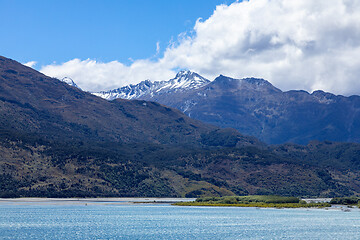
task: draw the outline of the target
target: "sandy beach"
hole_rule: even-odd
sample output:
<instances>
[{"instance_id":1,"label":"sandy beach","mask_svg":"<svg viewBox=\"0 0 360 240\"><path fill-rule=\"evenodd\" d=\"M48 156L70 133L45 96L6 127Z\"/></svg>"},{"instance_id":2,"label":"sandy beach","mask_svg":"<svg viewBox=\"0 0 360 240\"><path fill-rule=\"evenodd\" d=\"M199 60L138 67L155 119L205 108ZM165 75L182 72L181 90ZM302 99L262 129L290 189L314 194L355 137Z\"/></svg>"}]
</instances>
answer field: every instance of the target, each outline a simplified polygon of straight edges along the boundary
<instances>
[{"instance_id":1,"label":"sandy beach","mask_svg":"<svg viewBox=\"0 0 360 240\"><path fill-rule=\"evenodd\" d=\"M30 205L35 205L39 204L44 205L44 204L53 205L117 205L136 204L140 204L144 203L148 204L152 203L156 204L163 203L172 203L179 202L194 201L196 198L2 198L0 200L0 204L7 204Z\"/></svg>"}]
</instances>

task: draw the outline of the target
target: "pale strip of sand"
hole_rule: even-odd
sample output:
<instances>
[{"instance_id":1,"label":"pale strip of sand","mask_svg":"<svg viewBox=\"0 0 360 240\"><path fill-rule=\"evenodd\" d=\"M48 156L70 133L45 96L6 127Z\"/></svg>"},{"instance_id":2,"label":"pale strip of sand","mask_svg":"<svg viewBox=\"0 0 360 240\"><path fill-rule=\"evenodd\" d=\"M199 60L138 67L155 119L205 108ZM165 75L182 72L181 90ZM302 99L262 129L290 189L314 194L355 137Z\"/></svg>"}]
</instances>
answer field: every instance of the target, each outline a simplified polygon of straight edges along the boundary
<instances>
[{"instance_id":1,"label":"pale strip of sand","mask_svg":"<svg viewBox=\"0 0 360 240\"><path fill-rule=\"evenodd\" d=\"M300 199L306 201L308 203L319 203L326 202L330 202L332 198L310 198L306 199Z\"/></svg>"},{"instance_id":2,"label":"pale strip of sand","mask_svg":"<svg viewBox=\"0 0 360 240\"><path fill-rule=\"evenodd\" d=\"M164 203L170 203L181 202L194 201L196 198L0 198L0 204L6 204L29 205L119 205L136 204L147 203L147 204L151 203L155 204Z\"/></svg>"}]
</instances>

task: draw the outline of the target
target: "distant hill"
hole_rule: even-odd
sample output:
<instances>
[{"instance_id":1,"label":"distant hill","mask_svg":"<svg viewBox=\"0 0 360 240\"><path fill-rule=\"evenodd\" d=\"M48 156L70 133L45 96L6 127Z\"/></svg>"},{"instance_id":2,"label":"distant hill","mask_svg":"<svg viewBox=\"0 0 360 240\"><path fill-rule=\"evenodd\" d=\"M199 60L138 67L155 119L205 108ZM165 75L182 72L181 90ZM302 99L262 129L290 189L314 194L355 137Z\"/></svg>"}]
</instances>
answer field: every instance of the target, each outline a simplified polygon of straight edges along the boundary
<instances>
[{"instance_id":1,"label":"distant hill","mask_svg":"<svg viewBox=\"0 0 360 240\"><path fill-rule=\"evenodd\" d=\"M312 140L326 140L344 142L360 142L360 96L346 97L320 91L316 91L311 94L305 91L291 91L283 92L275 87L266 80L254 78L236 79L220 75L213 81L200 81L197 88L184 88L180 91L164 91L158 92L157 88L147 88L139 94L127 95L123 94L124 90L131 91L140 87L143 83L128 86L115 90L117 95L110 95L106 92L102 92L99 96L110 100L116 97L155 101L168 106L176 108L193 118L222 127L234 128L246 135L254 136L269 144L279 144L289 142L301 144L306 144ZM199 79L199 75L195 73L187 73L183 81L196 81L195 75ZM168 85L172 84L173 80L169 80ZM148 86L153 83L147 82Z\"/></svg>"},{"instance_id":2,"label":"distant hill","mask_svg":"<svg viewBox=\"0 0 360 240\"><path fill-rule=\"evenodd\" d=\"M222 129L190 118L178 110L153 102L141 100L120 100L108 101L69 85L57 79L51 78L8 58L0 57L0 197L85 197L114 196L151 197L176 197L219 196L239 194L275 194L301 196L344 196L360 194L360 144L351 143L319 142L312 142L306 146L291 144L268 146L255 138L243 135L234 129ZM194 86L193 92L202 87L187 80L183 75L199 77L190 73L183 72L173 81L179 88L163 87L164 92L171 91L185 93L183 86ZM230 81L224 79L223 84L228 85L239 80ZM268 82L264 81L258 84L259 88ZM211 84L203 80L207 87Z\"/></svg>"}]
</instances>

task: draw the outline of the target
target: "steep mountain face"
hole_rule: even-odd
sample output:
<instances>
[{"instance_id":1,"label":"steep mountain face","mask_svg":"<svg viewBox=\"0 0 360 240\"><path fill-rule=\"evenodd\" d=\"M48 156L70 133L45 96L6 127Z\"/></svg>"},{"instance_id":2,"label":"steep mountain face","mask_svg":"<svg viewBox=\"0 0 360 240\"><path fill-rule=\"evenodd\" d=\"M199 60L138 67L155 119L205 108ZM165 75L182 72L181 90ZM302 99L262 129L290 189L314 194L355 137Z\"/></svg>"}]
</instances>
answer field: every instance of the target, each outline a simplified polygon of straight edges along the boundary
<instances>
[{"instance_id":1,"label":"steep mountain face","mask_svg":"<svg viewBox=\"0 0 360 240\"><path fill-rule=\"evenodd\" d=\"M311 94L305 91L293 91L283 92L272 85L266 80L253 78L235 79L220 75L212 82L205 82L200 88L156 94L150 88L147 93L136 97L136 99L155 101L165 105L177 108L193 118L222 127L232 127L244 134L254 136L267 143L274 144L289 142L305 144L312 140L325 140L349 142L360 142L360 96L347 97L335 95L321 91L316 91Z\"/></svg>"}]
</instances>

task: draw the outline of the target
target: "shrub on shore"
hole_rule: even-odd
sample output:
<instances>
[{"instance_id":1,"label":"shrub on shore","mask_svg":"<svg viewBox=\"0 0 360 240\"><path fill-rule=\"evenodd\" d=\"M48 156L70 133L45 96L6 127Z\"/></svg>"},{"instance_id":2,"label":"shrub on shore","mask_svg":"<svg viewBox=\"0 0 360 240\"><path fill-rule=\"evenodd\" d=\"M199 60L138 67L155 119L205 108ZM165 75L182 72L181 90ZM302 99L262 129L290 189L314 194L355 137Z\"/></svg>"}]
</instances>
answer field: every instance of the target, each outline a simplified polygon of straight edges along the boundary
<instances>
[{"instance_id":1,"label":"shrub on shore","mask_svg":"<svg viewBox=\"0 0 360 240\"><path fill-rule=\"evenodd\" d=\"M331 207L331 204L327 203L307 203L295 197L288 197L269 195L251 195L249 196L237 196L215 197L209 197L199 198L192 202L185 202L177 203L174 205L187 206L224 206L247 207L257 207L280 208L306 208L321 207L319 208L327 207Z\"/></svg>"},{"instance_id":2,"label":"shrub on shore","mask_svg":"<svg viewBox=\"0 0 360 240\"><path fill-rule=\"evenodd\" d=\"M272 195L250 195L248 196L236 196L214 197L208 197L200 198L196 199L196 202L201 202L225 204L254 203L262 202L265 203L299 203L301 199L294 197L287 197Z\"/></svg>"},{"instance_id":3,"label":"shrub on shore","mask_svg":"<svg viewBox=\"0 0 360 240\"><path fill-rule=\"evenodd\" d=\"M349 205L356 205L360 204L360 197L336 197L338 198L334 198L329 202L332 204Z\"/></svg>"}]
</instances>

